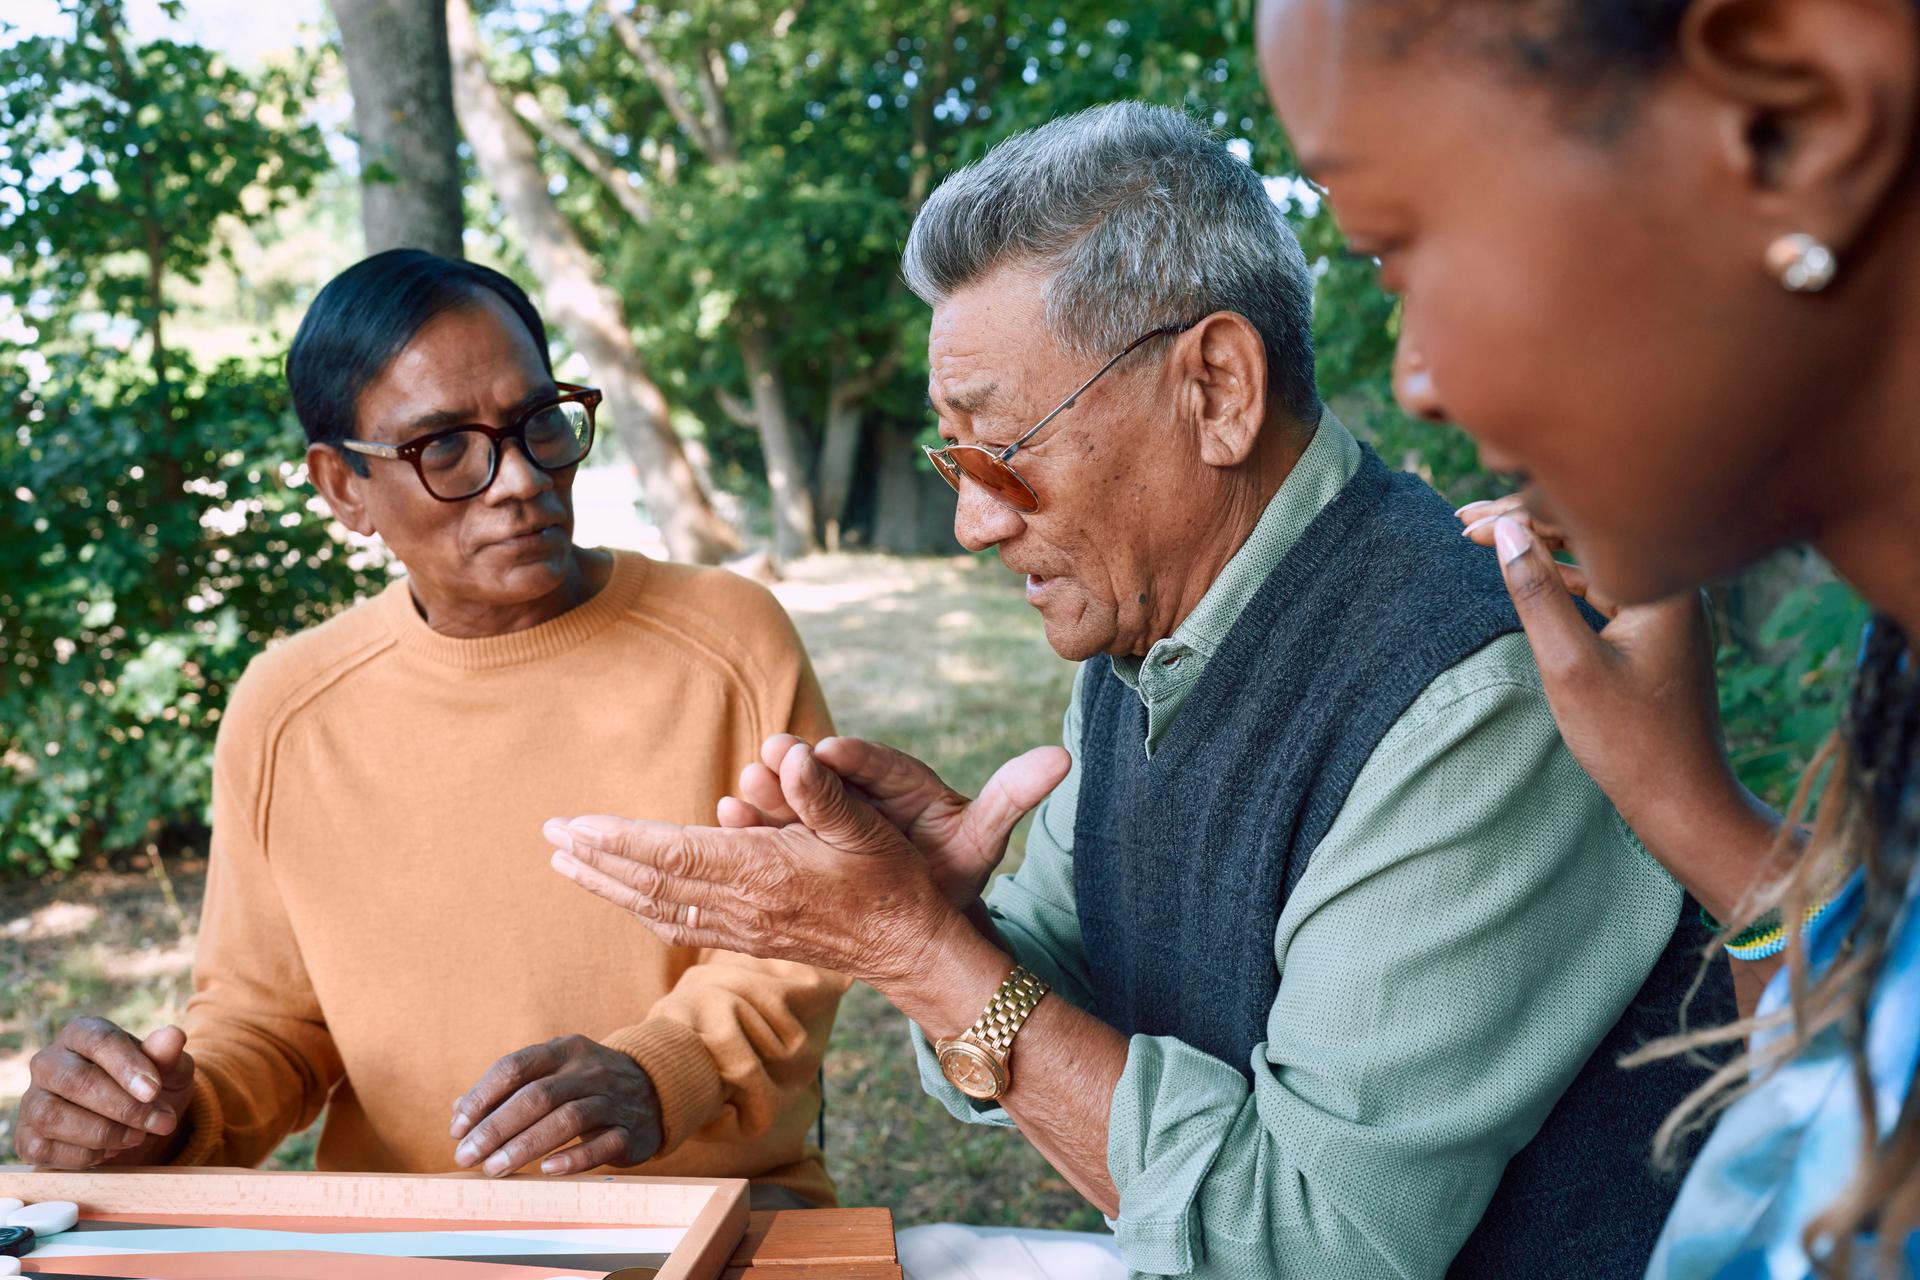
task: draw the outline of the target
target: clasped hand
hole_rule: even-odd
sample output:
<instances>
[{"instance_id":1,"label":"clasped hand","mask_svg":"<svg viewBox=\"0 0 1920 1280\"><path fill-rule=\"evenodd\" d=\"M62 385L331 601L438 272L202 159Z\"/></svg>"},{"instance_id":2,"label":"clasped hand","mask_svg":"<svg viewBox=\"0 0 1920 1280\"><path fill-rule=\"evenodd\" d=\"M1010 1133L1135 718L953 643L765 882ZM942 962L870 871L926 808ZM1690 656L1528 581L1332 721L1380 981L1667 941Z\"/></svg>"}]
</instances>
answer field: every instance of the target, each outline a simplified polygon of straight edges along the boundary
<instances>
[{"instance_id":1,"label":"clasped hand","mask_svg":"<svg viewBox=\"0 0 1920 1280\"><path fill-rule=\"evenodd\" d=\"M718 827L687 827L602 816L552 820L544 830L557 847L552 864L561 874L639 917L668 945L715 948L834 969L882 988L923 971L929 954L952 929L968 927L962 914L976 904L1015 823L1066 775L1069 761L1060 748L1042 748L1007 763L972 802L945 785L928 766L888 747L852 739L827 739L817 749L783 734L765 743L762 760L742 772L739 795L721 802Z\"/></svg>"}]
</instances>

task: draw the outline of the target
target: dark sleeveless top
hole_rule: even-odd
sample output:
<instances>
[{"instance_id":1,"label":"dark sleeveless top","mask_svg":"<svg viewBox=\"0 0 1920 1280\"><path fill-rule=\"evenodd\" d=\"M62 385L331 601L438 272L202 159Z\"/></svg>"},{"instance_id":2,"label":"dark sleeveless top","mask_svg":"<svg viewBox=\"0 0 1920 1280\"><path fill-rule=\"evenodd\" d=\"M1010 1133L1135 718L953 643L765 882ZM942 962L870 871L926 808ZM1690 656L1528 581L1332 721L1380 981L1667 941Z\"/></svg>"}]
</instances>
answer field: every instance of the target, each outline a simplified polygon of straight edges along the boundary
<instances>
[{"instance_id":1,"label":"dark sleeveless top","mask_svg":"<svg viewBox=\"0 0 1920 1280\"><path fill-rule=\"evenodd\" d=\"M1375 746L1433 679L1519 624L1492 553L1462 538L1451 511L1418 477L1390 471L1367 449L1353 479L1310 525L1243 611L1150 760L1144 752L1145 708L1105 662L1090 664L1082 686L1081 786L1074 838L1074 894L1099 1017L1123 1033L1176 1037L1249 1075L1278 989L1273 943L1281 911ZM1680 925L1633 1005L1592 1056L1531 1143L1512 1158L1488 1208L1449 1272L1457 1277L1639 1277L1677 1189L1678 1173L1658 1174L1649 1163L1654 1130L1705 1074L1676 1061L1626 1073L1613 1065L1622 1054L1674 1029L1707 936L1685 907ZM1721 964L1688 1012L1695 1026L1732 1019L1731 981Z\"/></svg>"}]
</instances>

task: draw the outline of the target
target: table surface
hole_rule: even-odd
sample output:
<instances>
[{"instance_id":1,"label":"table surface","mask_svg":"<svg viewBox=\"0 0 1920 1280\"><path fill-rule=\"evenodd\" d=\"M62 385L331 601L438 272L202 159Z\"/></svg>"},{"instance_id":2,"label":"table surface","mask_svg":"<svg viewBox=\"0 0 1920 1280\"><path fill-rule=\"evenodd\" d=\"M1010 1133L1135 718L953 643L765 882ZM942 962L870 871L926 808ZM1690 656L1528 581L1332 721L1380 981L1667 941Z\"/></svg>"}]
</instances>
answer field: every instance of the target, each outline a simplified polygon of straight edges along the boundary
<instances>
[{"instance_id":1,"label":"table surface","mask_svg":"<svg viewBox=\"0 0 1920 1280\"><path fill-rule=\"evenodd\" d=\"M746 1234L722 1276L727 1280L902 1280L890 1210L883 1208L832 1209L752 1212Z\"/></svg>"}]
</instances>

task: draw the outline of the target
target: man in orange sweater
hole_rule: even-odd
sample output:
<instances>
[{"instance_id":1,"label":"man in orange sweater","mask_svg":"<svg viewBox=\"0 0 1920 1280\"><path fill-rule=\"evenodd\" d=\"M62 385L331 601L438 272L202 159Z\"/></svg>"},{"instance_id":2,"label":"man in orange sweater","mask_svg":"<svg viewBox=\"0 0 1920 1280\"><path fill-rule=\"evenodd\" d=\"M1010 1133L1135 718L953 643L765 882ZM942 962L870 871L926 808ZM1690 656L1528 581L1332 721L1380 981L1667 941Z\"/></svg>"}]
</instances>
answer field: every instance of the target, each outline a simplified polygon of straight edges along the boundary
<instances>
[{"instance_id":1,"label":"man in orange sweater","mask_svg":"<svg viewBox=\"0 0 1920 1280\"><path fill-rule=\"evenodd\" d=\"M399 249L346 270L315 299L287 363L314 482L344 526L383 539L409 571L381 594L261 655L230 696L215 755L213 850L186 1026L135 1037L99 1018L75 1019L35 1058L14 1141L23 1158L58 1167L156 1163L252 1165L327 1110L316 1163L325 1170L390 1171L641 1168L649 1174L751 1176L761 1203L832 1203L833 1187L809 1135L820 1105L818 1071L845 979L807 966L662 945L610 904L586 904L548 869L541 821L553 812L637 812L672 823L706 822L762 739L785 730L812 741L831 732L821 693L791 622L763 588L731 574L576 547L571 539L573 470L591 445L598 392L554 381L542 321L518 286L486 268Z\"/></svg>"}]
</instances>

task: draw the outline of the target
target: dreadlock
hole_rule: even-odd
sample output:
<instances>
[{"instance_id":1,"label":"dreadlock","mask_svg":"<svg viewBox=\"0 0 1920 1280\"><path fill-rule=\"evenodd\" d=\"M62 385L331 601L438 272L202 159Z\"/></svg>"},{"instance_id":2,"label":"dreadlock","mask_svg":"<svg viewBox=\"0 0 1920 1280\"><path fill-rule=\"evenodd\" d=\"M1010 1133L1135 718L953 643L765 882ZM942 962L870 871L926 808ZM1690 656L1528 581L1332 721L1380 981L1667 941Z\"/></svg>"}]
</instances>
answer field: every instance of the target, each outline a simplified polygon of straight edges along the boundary
<instances>
[{"instance_id":1,"label":"dreadlock","mask_svg":"<svg viewBox=\"0 0 1920 1280\"><path fill-rule=\"evenodd\" d=\"M1870 837L1856 854L1866 884L1862 908L1831 971L1818 982L1802 1002L1806 1010L1830 1009L1849 1046L1861 1106L1863 1133L1877 1137L1879 1129L1866 1057L1867 1010L1908 895L1920 849L1920 782L1915 769L1916 742L1920 740L1920 668L1907 635L1890 618L1875 617L1843 726L1848 748L1847 803L1864 811L1862 825ZM1894 1274L1906 1236L1920 1226L1920 1079L1911 1082L1892 1133L1867 1151L1852 1183L1838 1201L1808 1226L1806 1245L1827 1276L1851 1275L1853 1248L1862 1233L1880 1233L1877 1274ZM1795 966L1804 985L1805 958L1801 953Z\"/></svg>"}]
</instances>

